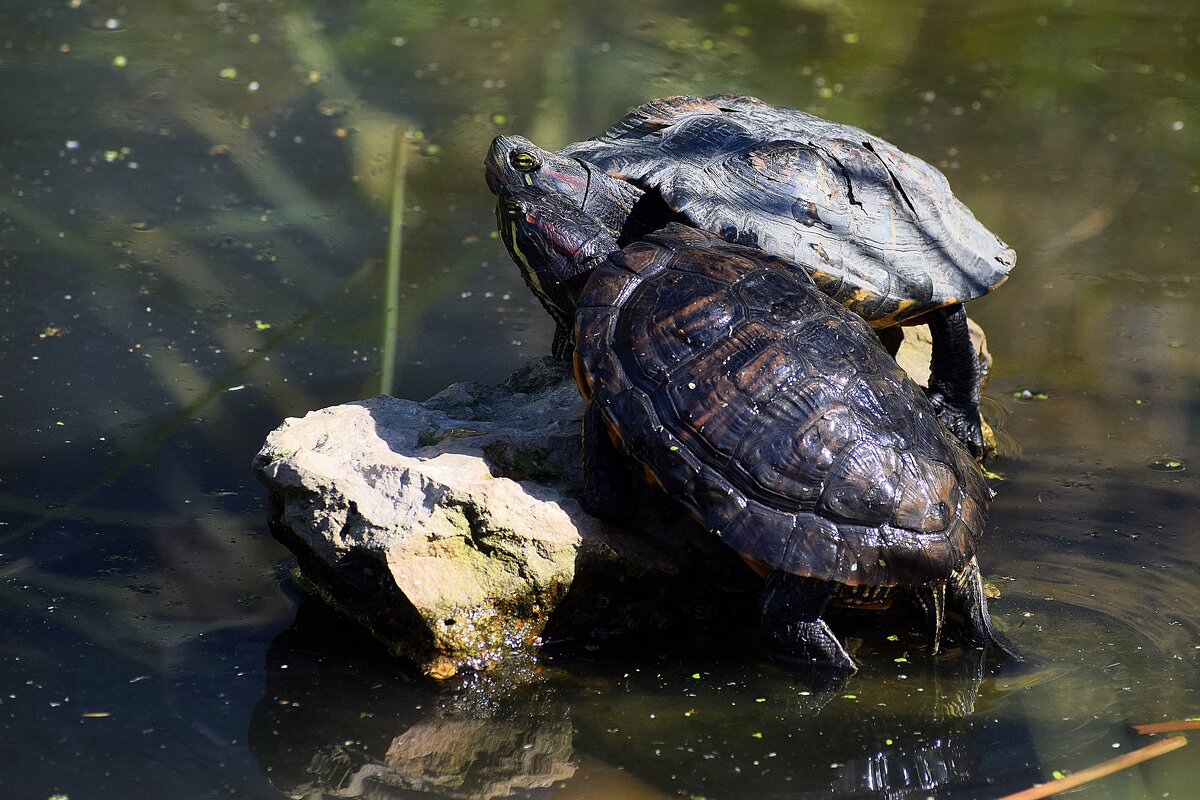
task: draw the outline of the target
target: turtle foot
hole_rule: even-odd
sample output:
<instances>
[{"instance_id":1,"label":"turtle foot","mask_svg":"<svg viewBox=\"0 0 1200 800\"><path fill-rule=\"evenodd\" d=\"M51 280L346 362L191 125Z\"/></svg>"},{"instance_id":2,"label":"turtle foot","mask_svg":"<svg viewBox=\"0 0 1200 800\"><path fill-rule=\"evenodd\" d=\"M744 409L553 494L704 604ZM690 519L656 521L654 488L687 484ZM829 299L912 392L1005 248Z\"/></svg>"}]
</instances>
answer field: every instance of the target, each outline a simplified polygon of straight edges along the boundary
<instances>
[{"instance_id":1,"label":"turtle foot","mask_svg":"<svg viewBox=\"0 0 1200 800\"><path fill-rule=\"evenodd\" d=\"M963 634L969 646L993 651L1016 662L1026 661L1012 642L995 627L989 615L982 579L976 561L973 557L962 571L953 575L948 585L949 602L963 614Z\"/></svg>"},{"instance_id":2,"label":"turtle foot","mask_svg":"<svg viewBox=\"0 0 1200 800\"><path fill-rule=\"evenodd\" d=\"M790 574L776 570L768 576L763 592L761 623L771 655L776 660L792 669L826 668L845 673L857 672L857 666L824 620L819 617L836 588L835 584Z\"/></svg>"}]
</instances>

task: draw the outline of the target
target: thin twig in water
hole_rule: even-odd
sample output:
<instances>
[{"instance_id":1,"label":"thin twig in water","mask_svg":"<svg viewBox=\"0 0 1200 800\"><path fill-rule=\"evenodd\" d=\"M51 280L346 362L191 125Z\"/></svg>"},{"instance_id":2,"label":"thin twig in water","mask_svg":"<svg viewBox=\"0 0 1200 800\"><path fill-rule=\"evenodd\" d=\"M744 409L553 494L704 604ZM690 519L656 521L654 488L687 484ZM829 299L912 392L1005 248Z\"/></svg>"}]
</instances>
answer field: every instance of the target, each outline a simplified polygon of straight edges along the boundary
<instances>
[{"instance_id":1,"label":"thin twig in water","mask_svg":"<svg viewBox=\"0 0 1200 800\"><path fill-rule=\"evenodd\" d=\"M399 322L400 259L404 218L404 194L407 164L407 152L406 141L409 135L407 130L397 128L394 133L392 160L392 183L387 254L387 272L385 292L384 323L381 362L380 394L391 394L395 375Z\"/></svg>"},{"instance_id":2,"label":"thin twig in water","mask_svg":"<svg viewBox=\"0 0 1200 800\"><path fill-rule=\"evenodd\" d=\"M1184 736L1174 736L1106 761L1084 770L1044 784L1038 784L1028 789L1005 796L998 800L1039 800L1082 785L1179 748L1188 743Z\"/></svg>"},{"instance_id":3,"label":"thin twig in water","mask_svg":"<svg viewBox=\"0 0 1200 800\"><path fill-rule=\"evenodd\" d=\"M1200 719L1190 719L1167 722L1147 724L1133 725L1133 729L1140 734L1150 734L1165 733L1196 729L1200 729Z\"/></svg>"}]
</instances>

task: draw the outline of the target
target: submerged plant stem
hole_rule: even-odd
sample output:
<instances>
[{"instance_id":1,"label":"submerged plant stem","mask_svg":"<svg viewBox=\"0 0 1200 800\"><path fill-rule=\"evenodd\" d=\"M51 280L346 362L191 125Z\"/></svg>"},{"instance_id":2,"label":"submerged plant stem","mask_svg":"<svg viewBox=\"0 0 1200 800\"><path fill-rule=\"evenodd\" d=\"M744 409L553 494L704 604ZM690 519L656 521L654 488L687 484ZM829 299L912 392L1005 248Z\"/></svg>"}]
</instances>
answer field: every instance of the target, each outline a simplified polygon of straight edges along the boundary
<instances>
[{"instance_id":1,"label":"submerged plant stem","mask_svg":"<svg viewBox=\"0 0 1200 800\"><path fill-rule=\"evenodd\" d=\"M380 394L390 394L393 388L395 374L397 350L397 335L399 327L399 297L401 261L402 232L404 220L404 197L407 163L407 130L397 128L394 133L392 159L392 183L387 250L387 268L384 298L384 323L381 362Z\"/></svg>"},{"instance_id":2,"label":"submerged plant stem","mask_svg":"<svg viewBox=\"0 0 1200 800\"><path fill-rule=\"evenodd\" d=\"M1081 771L1047 783L1036 785L1028 789L1005 796L998 800L1037 800L1061 793L1182 747L1188 742L1184 736L1174 736L1106 761Z\"/></svg>"}]
</instances>

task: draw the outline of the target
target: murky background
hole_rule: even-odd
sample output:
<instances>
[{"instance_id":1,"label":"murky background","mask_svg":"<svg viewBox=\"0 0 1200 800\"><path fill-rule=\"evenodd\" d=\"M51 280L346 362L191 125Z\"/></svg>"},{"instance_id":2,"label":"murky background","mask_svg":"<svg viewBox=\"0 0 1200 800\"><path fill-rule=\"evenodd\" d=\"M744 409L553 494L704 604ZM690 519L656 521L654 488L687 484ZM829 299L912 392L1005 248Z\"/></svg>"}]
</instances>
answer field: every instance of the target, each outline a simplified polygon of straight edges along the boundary
<instances>
[{"instance_id":1,"label":"murky background","mask_svg":"<svg viewBox=\"0 0 1200 800\"><path fill-rule=\"evenodd\" d=\"M994 797L1148 744L1129 724L1200 716L1200 338L1200 7L1175 0L686 3L392 2L0 1L0 668L0 782L7 797L131 798L298 795L608 797ZM801 685L763 659L750 632L730 632L718 648L552 658L538 680L510 692L481 680L439 690L414 681L313 602L292 597L248 461L283 416L379 393L385 360L384 284L394 132L412 130L405 184L402 297L392 393L421 400L454 380L496 381L549 346L551 328L496 239L480 163L491 136L513 131L552 148L595 133L650 96L739 90L866 128L944 169L959 197L1019 252L1012 280L968 309L986 328L996 363L988 393L1009 445L980 563L1002 592L992 611L1036 666L975 679L962 663L935 664L874 632L863 632L867 668L836 692ZM1191 798L1200 780L1196 743L1086 789L1087 798Z\"/></svg>"}]
</instances>

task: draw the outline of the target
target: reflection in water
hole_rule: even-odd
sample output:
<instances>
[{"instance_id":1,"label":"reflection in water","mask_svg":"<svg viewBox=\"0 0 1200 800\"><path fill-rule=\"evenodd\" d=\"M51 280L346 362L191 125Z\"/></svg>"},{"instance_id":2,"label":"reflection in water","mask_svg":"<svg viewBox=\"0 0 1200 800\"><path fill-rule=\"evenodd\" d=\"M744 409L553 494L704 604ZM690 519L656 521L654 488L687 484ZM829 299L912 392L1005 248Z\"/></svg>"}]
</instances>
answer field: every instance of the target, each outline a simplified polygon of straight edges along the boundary
<instances>
[{"instance_id":1,"label":"reflection in water","mask_svg":"<svg viewBox=\"0 0 1200 800\"><path fill-rule=\"evenodd\" d=\"M425 795L459 798L526 796L535 790L556 787L567 797L584 794L585 786L621 764L641 781L666 793L760 797L785 784L794 797L861 796L903 797L912 792L971 784L978 764L972 715L982 695L990 706L1002 696L986 676L982 652L936 659L895 657L906 670L888 678L846 683L846 676L793 676L765 663L746 663L735 655L647 657L615 652L602 659L559 656L544 667L523 666L506 673L473 674L444 684L398 675L395 662L312 598L303 599L294 626L276 639L267 655L267 686L251 718L250 745L275 787L295 798L315 791L342 797L386 798ZM879 662L874 643L861 643L860 654ZM1007 751L1028 736L1009 730ZM681 668L678 658L698 661Z\"/></svg>"},{"instance_id":2,"label":"reflection in water","mask_svg":"<svg viewBox=\"0 0 1200 800\"><path fill-rule=\"evenodd\" d=\"M500 797L570 779L575 770L569 709L552 684L529 668L505 676L476 674L445 684L397 675L397 663L310 596L302 601L295 625L276 639L267 654L267 687L252 716L248 741L276 788L296 798L317 790L340 797L398 798L416 792L455 798Z\"/></svg>"}]
</instances>

